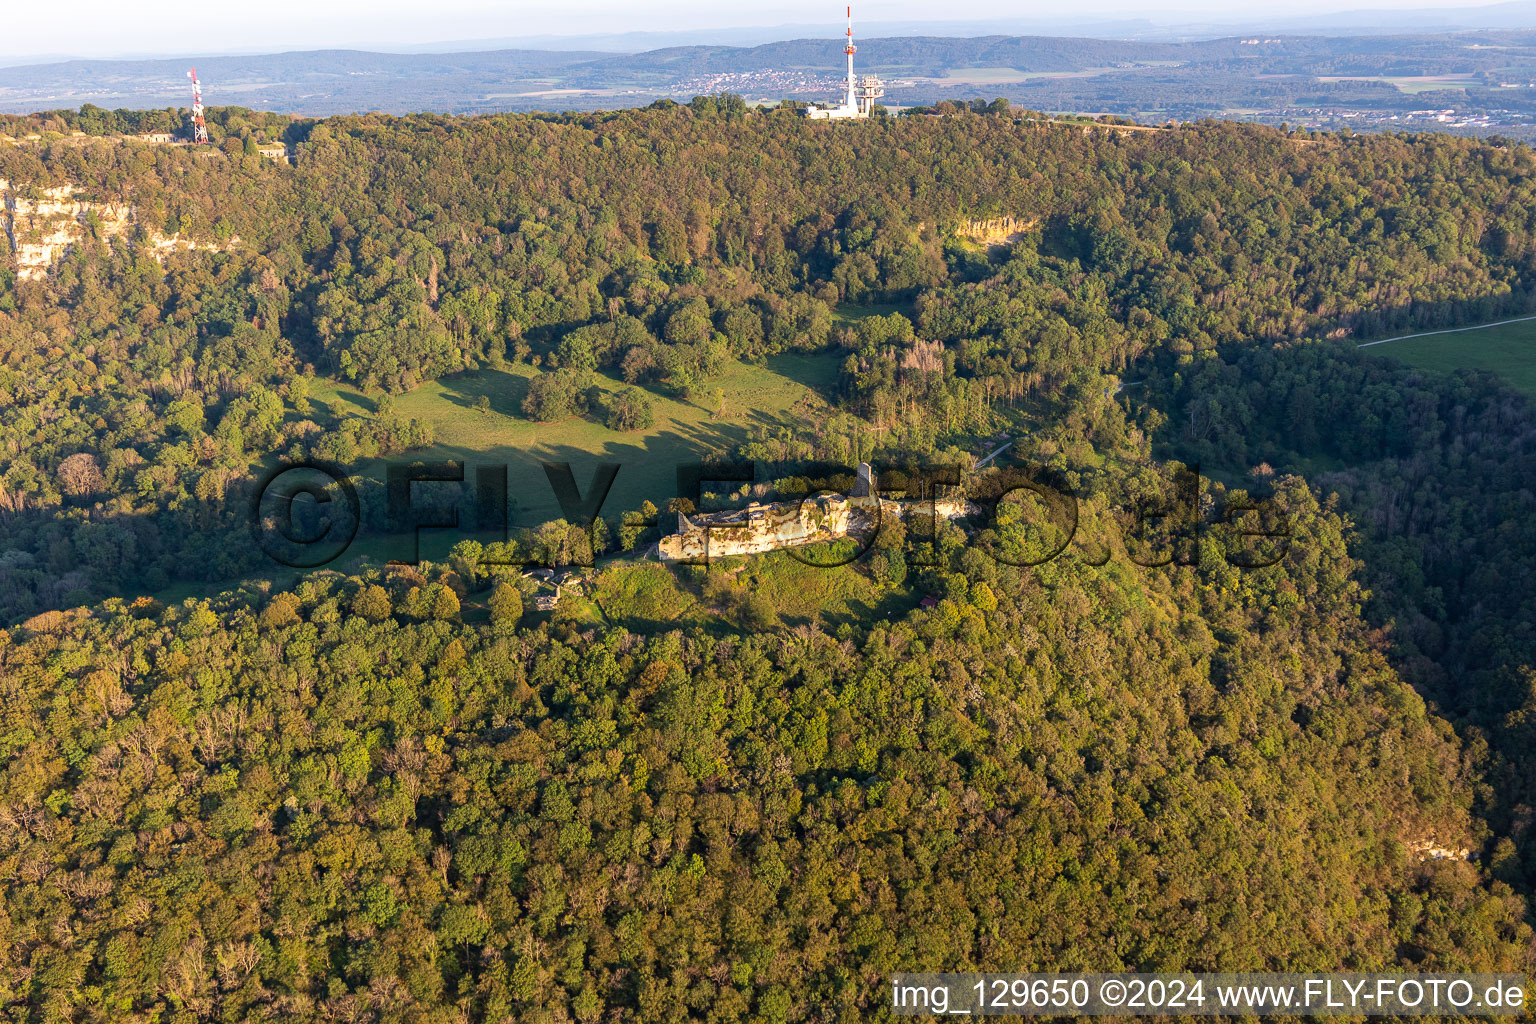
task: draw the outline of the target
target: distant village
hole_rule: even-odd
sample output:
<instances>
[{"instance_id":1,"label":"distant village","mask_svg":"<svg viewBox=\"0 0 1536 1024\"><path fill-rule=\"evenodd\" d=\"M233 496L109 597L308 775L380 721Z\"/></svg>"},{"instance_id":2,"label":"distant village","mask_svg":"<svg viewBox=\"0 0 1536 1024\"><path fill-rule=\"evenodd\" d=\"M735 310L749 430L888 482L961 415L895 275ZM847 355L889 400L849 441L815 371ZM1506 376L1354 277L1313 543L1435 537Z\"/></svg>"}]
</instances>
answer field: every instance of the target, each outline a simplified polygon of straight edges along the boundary
<instances>
[{"instance_id":1,"label":"distant village","mask_svg":"<svg viewBox=\"0 0 1536 1024\"><path fill-rule=\"evenodd\" d=\"M1536 126L1536 117L1526 112L1504 109L1468 111L1452 108L1403 111L1381 111L1328 107L1288 107L1283 109L1260 112L1253 118L1264 123L1276 124L1284 122L1292 126L1316 130L1336 130L1346 127L1363 131L1399 130L1448 132L1483 135L1493 132L1514 132L1526 137Z\"/></svg>"}]
</instances>

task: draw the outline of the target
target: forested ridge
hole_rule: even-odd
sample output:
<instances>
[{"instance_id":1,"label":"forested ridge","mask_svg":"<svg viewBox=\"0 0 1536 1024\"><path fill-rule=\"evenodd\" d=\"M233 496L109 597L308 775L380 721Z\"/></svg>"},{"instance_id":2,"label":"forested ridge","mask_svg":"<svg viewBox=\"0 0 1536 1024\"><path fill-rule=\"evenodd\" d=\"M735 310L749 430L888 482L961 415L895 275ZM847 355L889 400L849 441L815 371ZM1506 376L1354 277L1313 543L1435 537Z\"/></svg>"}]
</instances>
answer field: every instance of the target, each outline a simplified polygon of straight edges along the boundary
<instances>
[{"instance_id":1,"label":"forested ridge","mask_svg":"<svg viewBox=\"0 0 1536 1024\"><path fill-rule=\"evenodd\" d=\"M1277 490L1296 522L1297 564L1256 582L1076 562L1043 577L958 556L938 606L870 629L722 635L460 625L451 605L409 614L402 583L320 578L264 608L201 601L149 617L116 606L32 624L4 645L5 998L42 1016L127 1018L163 1006L171 1017L432 1019L855 1020L884 1014L883 977L896 969L1518 969L1529 962L1530 934L1519 897L1466 862L1422 860L1426 839L1482 835L1468 817L1469 783L1453 735L1394 674L1364 633L1339 521L1293 479Z\"/></svg>"},{"instance_id":2,"label":"forested ridge","mask_svg":"<svg viewBox=\"0 0 1536 1024\"><path fill-rule=\"evenodd\" d=\"M0 147L0 177L24 198L66 183L200 249L160 248L93 222L44 277L0 273L0 883L0 998L15 1019L739 1020L763 1023L884 1018L883 979L917 969L1531 970L1532 716L1530 409L1496 381L1362 361L1345 338L1528 311L1536 243L1530 150L1435 136L1302 136L1218 122L1153 133L1061 126L989 111L822 126L723 96L605 115L325 119L286 125L298 162L274 164L243 144L278 130L270 115L228 113L221 149L176 149L103 138ZM532 376L514 417L634 434L661 396L710 405L727 366L794 352L835 359L836 381L797 421L750 422L728 451L786 477L798 460L960 461L1002 431L1081 494L1081 540L1054 562L1014 568L1050 531L1016 504L985 525L889 524L859 564L812 574L772 560L676 571L638 562L656 509L620 509L584 540L556 522L530 540L556 562L629 552L592 570L609 608L534 613L527 583L467 542L444 564L386 568L352 561L293 583L233 582L274 571L247 539L248 483L277 459L415 457L433 443L433 425L397 413L398 396L459 370L513 367ZM1174 461L1204 468L1199 565L1141 568L1124 533L1128 506L1160 492ZM1287 516L1294 534L1279 565L1241 572L1224 558L1242 543L1222 509L1262 497ZM320 395L356 386L372 408L336 417ZM802 614L787 593L825 595L827 615ZM1004 216L1016 230L992 247L973 240ZM175 580L200 589L185 601L149 598Z\"/></svg>"},{"instance_id":3,"label":"forested ridge","mask_svg":"<svg viewBox=\"0 0 1536 1024\"><path fill-rule=\"evenodd\" d=\"M993 428L1028 395L1056 393L1074 373L1116 372L1142 356L1208 353L1221 344L1465 322L1527 307L1532 246L1531 151L1440 137L1291 138L1267 129L1215 123L1168 132L1117 133L1021 121L1005 114L885 119L842 133L781 113L751 113L728 97L685 106L567 117L341 118L302 124L297 167L274 164L239 145L273 128L271 115L230 115L225 151L174 149L105 138L0 149L0 174L20 195L68 182L99 201L132 204L139 224L223 250L156 254L129 234L75 245L46 279L16 283L0 270L1 506L12 512L13 550L0 597L8 619L112 592L126 580L226 579L255 567L245 552L223 543L235 491L257 460L297 451L348 463L429 443L431 427L390 416L334 420L311 407L316 375L394 393L462 368L533 362L545 369L526 414L549 420L576 414L594 369L670 394L704 397L725 359L830 348L845 354L844 406L886 433L890 448L921 456L954 437ZM968 223L1002 214L1028 227L1005 260L993 260L957 235ZM909 316L835 327L837 303L904 302ZM846 456L830 447L849 429L835 424L799 455Z\"/></svg>"}]
</instances>

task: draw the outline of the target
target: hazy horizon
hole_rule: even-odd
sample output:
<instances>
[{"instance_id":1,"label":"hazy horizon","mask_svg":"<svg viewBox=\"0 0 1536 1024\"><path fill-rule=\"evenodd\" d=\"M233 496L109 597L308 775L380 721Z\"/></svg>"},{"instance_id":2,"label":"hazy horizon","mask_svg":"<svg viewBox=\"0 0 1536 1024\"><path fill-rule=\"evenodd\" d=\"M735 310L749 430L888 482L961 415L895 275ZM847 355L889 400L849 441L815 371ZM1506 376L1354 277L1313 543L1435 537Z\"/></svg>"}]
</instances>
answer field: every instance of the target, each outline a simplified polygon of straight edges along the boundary
<instances>
[{"instance_id":1,"label":"hazy horizon","mask_svg":"<svg viewBox=\"0 0 1536 1024\"><path fill-rule=\"evenodd\" d=\"M322 3L276 0L256 8L194 5L186 0L155 0L126 7L99 0L70 0L62 5L18 6L9 17L13 40L39 40L33 49L0 43L0 61L11 65L71 59L143 59L327 49L394 51L517 47L568 49L589 40L592 49L627 49L623 36L642 49L647 38L678 37L658 44L709 43L736 45L840 32L842 9L836 2L778 3L754 8L751 16L731 16L717 6L694 1L623 4L603 0L505 5L468 2L429 11L405 0L332 0ZM1511 9L1535 5L1489 4L1481 0L1318 0L1260 3L1235 14L1230 4L1201 0L1151 10L1114 0L1086 0L1069 15L1048 14L998 0L976 0L960 17L933 19L931 7L909 0L858 3L854 31L867 37L896 34L1066 34L1115 22L1169 25L1256 26L1314 17L1369 21L1374 12L1439 12ZM62 21L71 27L67 37L57 31Z\"/></svg>"}]
</instances>

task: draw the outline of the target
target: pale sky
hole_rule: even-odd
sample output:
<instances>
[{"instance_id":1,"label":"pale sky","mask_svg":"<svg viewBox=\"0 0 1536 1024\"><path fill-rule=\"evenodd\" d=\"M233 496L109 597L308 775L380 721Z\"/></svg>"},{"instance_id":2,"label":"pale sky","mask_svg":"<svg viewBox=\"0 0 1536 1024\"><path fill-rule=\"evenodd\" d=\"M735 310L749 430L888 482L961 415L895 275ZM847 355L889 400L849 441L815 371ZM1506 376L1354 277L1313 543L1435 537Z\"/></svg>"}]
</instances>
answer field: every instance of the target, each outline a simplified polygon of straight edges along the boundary
<instances>
[{"instance_id":1,"label":"pale sky","mask_svg":"<svg viewBox=\"0 0 1536 1024\"><path fill-rule=\"evenodd\" d=\"M13 0L6 4L0 56L110 56L248 52L287 49L397 47L447 41L642 31L826 24L832 35L843 11L839 0L769 0L749 6L698 0L640 0L626 4L611 0L480 0L455 0L424 4L417 0L261 0L257 2L209 2L202 0ZM1264 0L1236 5L1229 0L1175 0L1167 4L1128 3L1123 0L1080 0L1070 5L974 0L963 5L935 5L929 0L865 0L855 4L856 32L862 24L866 35L878 34L881 22L1058 18L1066 14L1086 18L1150 18L1161 23L1309 14L1371 8L1444 8L1484 6L1489 0Z\"/></svg>"}]
</instances>

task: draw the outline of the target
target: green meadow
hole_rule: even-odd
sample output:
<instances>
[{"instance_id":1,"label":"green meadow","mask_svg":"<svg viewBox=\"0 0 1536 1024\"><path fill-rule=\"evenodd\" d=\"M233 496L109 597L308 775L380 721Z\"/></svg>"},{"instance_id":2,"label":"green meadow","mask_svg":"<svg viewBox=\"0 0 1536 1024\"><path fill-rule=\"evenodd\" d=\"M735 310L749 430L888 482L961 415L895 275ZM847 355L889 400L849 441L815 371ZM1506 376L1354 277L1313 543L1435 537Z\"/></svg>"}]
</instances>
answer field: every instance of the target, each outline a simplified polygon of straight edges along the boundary
<instances>
[{"instance_id":1,"label":"green meadow","mask_svg":"<svg viewBox=\"0 0 1536 1024\"><path fill-rule=\"evenodd\" d=\"M709 627L740 619L748 598L756 598L772 610L774 621L792 626L818 622L834 626L843 622L870 622L882 618L900 618L913 608L920 597L909 589L889 588L874 581L858 561L845 565L810 565L815 556L802 549L800 559L784 551L722 559L708 566L668 566L658 562L615 561L598 576L594 599L608 622L633 630L647 631L694 626Z\"/></svg>"},{"instance_id":2,"label":"green meadow","mask_svg":"<svg viewBox=\"0 0 1536 1024\"><path fill-rule=\"evenodd\" d=\"M838 374L836 357L783 355L757 365L735 362L691 399L679 399L648 389L657 416L654 427L629 434L615 431L591 419L573 416L553 423L537 423L525 417L520 408L535 370L525 365L463 373L431 382L395 399L397 414L430 422L435 430L435 446L409 455L412 460L461 459L472 465L507 462L512 489L531 484L533 493L513 494L522 510L560 515L539 464L543 461L570 461L580 486L598 461L621 464L605 512L635 508L646 498L659 503L672 496L676 463L729 449L746 438L752 426L799 422L808 407L819 404ZM313 396L333 416L368 415L373 401L345 386L330 385ZM618 378L597 374L597 386L606 394L626 387ZM482 394L489 399L489 411L476 410L475 403Z\"/></svg>"},{"instance_id":3,"label":"green meadow","mask_svg":"<svg viewBox=\"0 0 1536 1024\"><path fill-rule=\"evenodd\" d=\"M1417 335L1366 347L1363 351L1374 356L1394 358L1411 365L1431 370L1448 372L1463 369L1484 370L1498 375L1527 396L1536 397L1536 319L1517 323L1505 323L1483 327Z\"/></svg>"},{"instance_id":4,"label":"green meadow","mask_svg":"<svg viewBox=\"0 0 1536 1024\"><path fill-rule=\"evenodd\" d=\"M835 326L849 326L867 317L877 315L886 316L896 313L900 313L915 321L915 314L910 304L900 303L843 303L833 308L832 319Z\"/></svg>"},{"instance_id":5,"label":"green meadow","mask_svg":"<svg viewBox=\"0 0 1536 1024\"><path fill-rule=\"evenodd\" d=\"M676 493L676 466L717 453L725 453L747 439L753 427L804 423L834 387L840 363L836 354L782 354L754 364L734 361L690 399L679 399L648 388L656 414L652 428L632 433L617 432L592 419L574 416L550 424L530 421L520 408L536 369L525 364L463 373L433 381L393 400L396 413L433 424L436 444L402 457L414 461L458 460L466 464L466 479L472 481L477 465L506 465L513 527L531 526L563 516L541 464L545 462L569 462L579 489L585 494L598 463L618 463L620 468L602 510L610 520L648 500L661 507ZM342 384L318 382L312 396L317 419L372 414L374 399ZM383 561L402 557L397 537L361 537L350 552ZM452 542L447 530L423 532L422 557L441 557ZM598 374L595 385L606 394L627 386L617 377ZM359 468L363 477L383 481L388 459ZM489 400L489 410L475 408L481 395Z\"/></svg>"}]
</instances>

